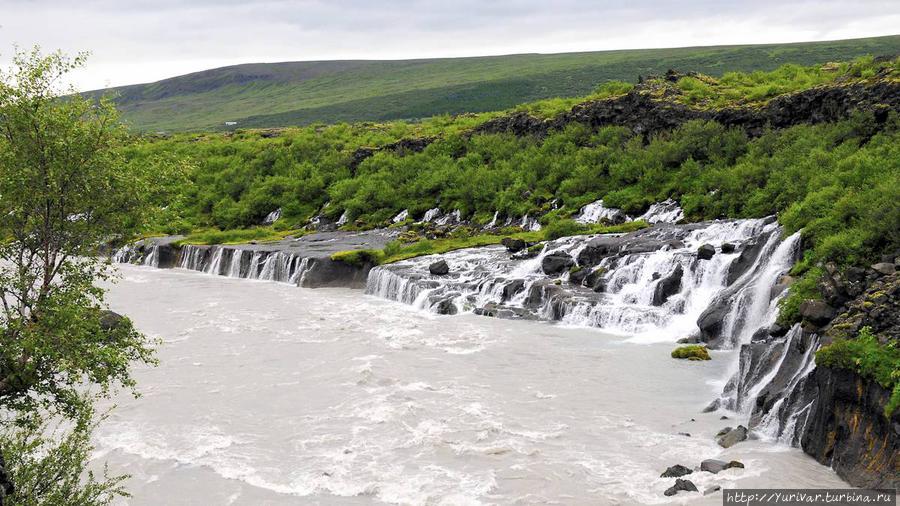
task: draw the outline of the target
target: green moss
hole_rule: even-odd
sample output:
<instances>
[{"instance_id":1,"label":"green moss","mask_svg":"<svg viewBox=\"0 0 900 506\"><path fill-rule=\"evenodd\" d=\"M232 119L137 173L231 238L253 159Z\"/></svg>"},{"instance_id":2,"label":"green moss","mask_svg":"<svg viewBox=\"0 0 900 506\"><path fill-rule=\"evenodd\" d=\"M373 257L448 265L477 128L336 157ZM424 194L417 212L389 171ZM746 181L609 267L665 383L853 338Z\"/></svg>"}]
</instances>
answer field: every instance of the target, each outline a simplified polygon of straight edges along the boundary
<instances>
[{"instance_id":1,"label":"green moss","mask_svg":"<svg viewBox=\"0 0 900 506\"><path fill-rule=\"evenodd\" d=\"M363 250L354 250L342 251L332 254L330 258L334 261L342 262L353 266L361 267L367 264L372 265L379 265L384 257L384 250L368 249Z\"/></svg>"},{"instance_id":2,"label":"green moss","mask_svg":"<svg viewBox=\"0 0 900 506\"><path fill-rule=\"evenodd\" d=\"M895 341L886 346L880 343L869 327L863 327L856 339L839 339L817 351L816 356L816 363L821 366L851 370L863 377L874 381L893 392L889 403L885 409L885 416L889 418L900 403L900 350L896 346Z\"/></svg>"},{"instance_id":3,"label":"green moss","mask_svg":"<svg viewBox=\"0 0 900 506\"><path fill-rule=\"evenodd\" d=\"M244 244L251 241L264 242L274 242L284 239L287 235L299 236L303 235L307 232L300 230L285 230L277 231L270 227L258 227L247 229L221 230L212 229L197 231L176 242L177 245L207 245L230 244Z\"/></svg>"},{"instance_id":4,"label":"green moss","mask_svg":"<svg viewBox=\"0 0 900 506\"><path fill-rule=\"evenodd\" d=\"M671 352L671 358L699 361L711 360L707 347L702 345L686 345L677 348Z\"/></svg>"}]
</instances>

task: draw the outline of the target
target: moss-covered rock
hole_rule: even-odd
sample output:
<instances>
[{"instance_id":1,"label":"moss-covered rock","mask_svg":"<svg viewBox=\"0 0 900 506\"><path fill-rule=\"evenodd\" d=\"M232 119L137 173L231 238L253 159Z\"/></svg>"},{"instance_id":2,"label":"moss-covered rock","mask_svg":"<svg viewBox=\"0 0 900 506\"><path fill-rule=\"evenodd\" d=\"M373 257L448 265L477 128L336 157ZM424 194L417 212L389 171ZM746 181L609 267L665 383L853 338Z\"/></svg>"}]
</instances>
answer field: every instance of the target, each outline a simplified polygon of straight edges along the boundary
<instances>
[{"instance_id":1,"label":"moss-covered rock","mask_svg":"<svg viewBox=\"0 0 900 506\"><path fill-rule=\"evenodd\" d=\"M711 360L707 347L702 345L687 345L679 347L672 351L671 356L672 358L699 361Z\"/></svg>"}]
</instances>

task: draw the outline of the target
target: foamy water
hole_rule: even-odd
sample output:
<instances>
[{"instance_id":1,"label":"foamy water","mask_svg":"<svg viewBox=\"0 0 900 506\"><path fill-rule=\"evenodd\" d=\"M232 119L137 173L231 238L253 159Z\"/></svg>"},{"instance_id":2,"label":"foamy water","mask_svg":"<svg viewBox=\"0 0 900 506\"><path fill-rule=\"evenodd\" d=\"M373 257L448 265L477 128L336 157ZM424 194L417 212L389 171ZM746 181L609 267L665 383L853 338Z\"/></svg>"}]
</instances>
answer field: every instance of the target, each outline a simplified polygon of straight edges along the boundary
<instances>
[{"instance_id":1,"label":"foamy water","mask_svg":"<svg viewBox=\"0 0 900 506\"><path fill-rule=\"evenodd\" d=\"M469 315L437 316L350 290L332 289L307 290L287 285L125 265L123 281L110 290L112 309L128 314L145 333L163 338L160 367L136 371L143 397L115 399L119 406L96 433L97 461L109 460L112 472L132 474L127 486L135 496L124 503L137 505L220 504L596 504L721 503L721 495L680 494L669 499L661 493L675 481L658 477L670 465L698 466L704 458L740 459L748 467L714 475L698 472L688 477L700 487L846 487L833 473L795 449L761 442L746 442L724 451L711 438L722 426L746 423L699 412L715 396L734 355L718 351L710 363L683 362L670 359L671 344L635 344L599 331L533 322L500 320Z\"/></svg>"}]
</instances>

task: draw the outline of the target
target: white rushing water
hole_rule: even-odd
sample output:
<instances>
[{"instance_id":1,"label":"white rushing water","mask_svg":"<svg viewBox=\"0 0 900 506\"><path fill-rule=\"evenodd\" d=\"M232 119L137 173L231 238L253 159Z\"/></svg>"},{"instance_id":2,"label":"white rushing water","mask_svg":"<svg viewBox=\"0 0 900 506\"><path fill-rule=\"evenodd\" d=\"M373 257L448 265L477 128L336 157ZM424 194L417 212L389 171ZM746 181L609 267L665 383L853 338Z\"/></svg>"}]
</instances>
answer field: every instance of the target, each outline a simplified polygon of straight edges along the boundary
<instances>
[{"instance_id":1,"label":"white rushing water","mask_svg":"<svg viewBox=\"0 0 900 506\"><path fill-rule=\"evenodd\" d=\"M410 304L418 308L439 311L449 302L460 312L468 312L492 303L516 310L527 310L544 319L559 320L569 325L599 327L607 331L630 336L632 340L644 342L671 342L697 333L697 319L710 304L725 294L740 301L726 317L727 335L740 336L732 345L747 341L751 333L774 318L774 303L768 294L778 277L789 268L799 235L781 242L779 226L769 219L714 222L691 230L678 243L654 251L608 257L599 264L606 289L600 295L580 286L568 286L568 273L560 276L566 296L544 296L537 305L530 298L534 291L547 293L547 276L541 271L541 262L547 255L562 251L576 258L590 238L582 237L565 238L548 244L536 258L522 261L511 260L503 247L495 247L461 250L441 255L421 257L377 268L370 272L367 293ZM761 253L744 276L736 281L735 293L727 292L729 269L740 254L740 248L730 253L718 252L710 260L697 260L697 248L701 245L710 245L720 250L725 243L741 246L761 238L768 239ZM662 279L677 269L683 272L679 290L661 305L653 305L654 293ZM430 276L428 266L439 258L446 260L452 269L449 276ZM512 297L506 289L513 282L521 287Z\"/></svg>"},{"instance_id":2,"label":"white rushing water","mask_svg":"<svg viewBox=\"0 0 900 506\"><path fill-rule=\"evenodd\" d=\"M635 344L599 331L534 322L493 319L469 315L439 316L344 289L306 290L289 285L123 265L123 280L109 291L112 308L130 316L141 330L162 339L158 368L140 368L136 373L142 398L119 397L116 408L96 432L96 464L108 459L113 473L127 472L132 505L233 504L653 504L666 503L721 504L720 494L662 496L674 480L658 477L669 465L695 466L704 458L739 459L747 469L690 475L697 487L844 487L835 474L795 449L752 440L723 451L711 437L727 422L699 411L717 393L712 381L724 375L733 352L715 352L713 362L672 361L670 344Z\"/></svg>"}]
</instances>

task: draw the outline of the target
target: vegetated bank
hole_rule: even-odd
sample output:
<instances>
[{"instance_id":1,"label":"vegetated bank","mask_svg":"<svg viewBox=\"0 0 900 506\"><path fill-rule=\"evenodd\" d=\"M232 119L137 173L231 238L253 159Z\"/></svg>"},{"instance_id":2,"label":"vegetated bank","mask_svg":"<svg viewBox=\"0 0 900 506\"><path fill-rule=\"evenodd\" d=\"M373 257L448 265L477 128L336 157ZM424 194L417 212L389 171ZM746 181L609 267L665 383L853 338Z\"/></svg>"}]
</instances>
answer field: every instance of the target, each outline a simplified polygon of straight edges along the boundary
<instances>
[{"instance_id":1,"label":"vegetated bank","mask_svg":"<svg viewBox=\"0 0 900 506\"><path fill-rule=\"evenodd\" d=\"M437 246L441 240L469 246L496 241L512 232L503 226L542 227L561 237L588 231L573 219L585 205L602 199L603 205L637 217L652 204L672 199L680 204L687 222L726 218L760 218L776 214L786 236L801 231L801 257L783 283L791 288L782 302L778 322L744 346L747 366L780 355L773 382L753 399L734 398L750 404L756 426L778 423L778 435L796 443L856 484L896 484L898 369L896 358L897 327L889 315L896 314L896 288L891 280L900 246L900 80L897 58L868 59L809 67L786 66L770 73L726 74L719 79L697 74L672 74L646 79L636 87L608 85L598 91L606 96L576 105L556 101L527 105L509 113L438 118L418 124L399 123L317 126L298 129L179 135L146 139L130 148L131 163L143 163L161 157L182 157L191 161L179 199L166 203L168 216L152 231L181 234L203 228L242 229L271 220L267 234L309 228L386 229L394 232L393 241L371 253L330 253L336 261L376 263L451 249ZM715 344L721 338L701 319L699 339ZM802 374L820 345L820 363L810 379ZM743 368L734 388L759 379ZM492 239L476 239L486 229L501 232ZM798 417L803 417L804 433L795 433ZM843 318L853 318L853 325L839 325Z\"/></svg>"}]
</instances>

